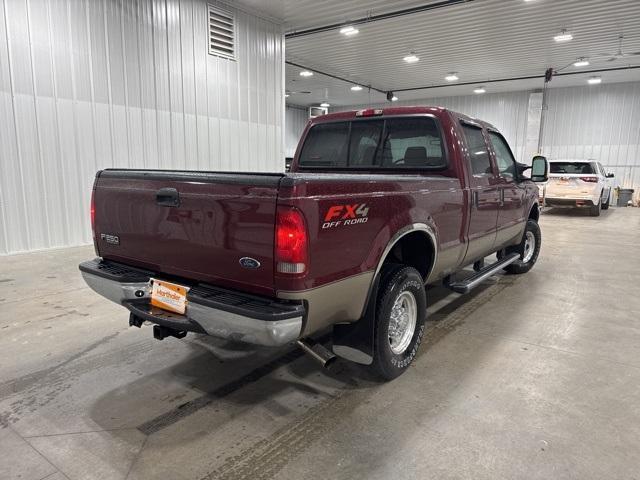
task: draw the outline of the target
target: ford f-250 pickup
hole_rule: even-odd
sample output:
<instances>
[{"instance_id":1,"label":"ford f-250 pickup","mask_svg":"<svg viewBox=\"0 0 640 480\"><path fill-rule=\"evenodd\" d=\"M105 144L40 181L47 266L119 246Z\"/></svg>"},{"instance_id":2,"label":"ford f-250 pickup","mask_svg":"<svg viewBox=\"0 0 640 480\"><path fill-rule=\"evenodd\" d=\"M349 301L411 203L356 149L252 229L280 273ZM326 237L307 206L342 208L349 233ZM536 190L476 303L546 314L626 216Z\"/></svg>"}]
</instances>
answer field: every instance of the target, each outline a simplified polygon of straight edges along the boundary
<instances>
[{"instance_id":1,"label":"ford f-250 pickup","mask_svg":"<svg viewBox=\"0 0 640 480\"><path fill-rule=\"evenodd\" d=\"M424 333L427 301L425 285L440 282L462 294L502 269L515 274L527 272L535 263L541 246L537 181L546 181L549 165L544 157L534 157L531 167L516 162L507 142L497 129L487 123L438 107L399 107L328 114L311 120L304 131L289 173L238 173L109 169L97 172L93 189L91 215L97 258L79 265L89 287L130 310L129 324L139 327L146 321L153 323L155 338L178 337L194 332L265 346L279 346L295 342L325 362L332 355L310 336L331 330L333 352L339 356L372 367L382 378L391 379L402 373L413 360ZM472 264L476 272L463 279L457 272ZM497 261L485 266L483 258L497 252ZM522 175L526 168L532 168L531 179Z\"/></svg>"}]
</instances>

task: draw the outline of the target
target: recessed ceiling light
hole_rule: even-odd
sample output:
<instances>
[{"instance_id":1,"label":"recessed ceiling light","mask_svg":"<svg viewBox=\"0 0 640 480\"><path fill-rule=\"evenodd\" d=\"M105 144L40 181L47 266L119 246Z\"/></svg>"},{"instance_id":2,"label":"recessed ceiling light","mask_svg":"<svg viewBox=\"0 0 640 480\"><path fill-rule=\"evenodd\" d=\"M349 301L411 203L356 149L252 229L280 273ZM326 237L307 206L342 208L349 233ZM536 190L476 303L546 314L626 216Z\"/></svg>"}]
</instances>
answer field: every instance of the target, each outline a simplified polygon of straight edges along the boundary
<instances>
[{"instance_id":1,"label":"recessed ceiling light","mask_svg":"<svg viewBox=\"0 0 640 480\"><path fill-rule=\"evenodd\" d=\"M291 95L289 93L285 93L284 97L287 98Z\"/></svg>"},{"instance_id":2,"label":"recessed ceiling light","mask_svg":"<svg viewBox=\"0 0 640 480\"><path fill-rule=\"evenodd\" d=\"M459 80L459 77L457 76L457 72L450 72L445 76L445 80L451 82L453 82Z\"/></svg>"},{"instance_id":3,"label":"recessed ceiling light","mask_svg":"<svg viewBox=\"0 0 640 480\"><path fill-rule=\"evenodd\" d=\"M362 87L358 85L355 85L351 87L351 90L354 91L361 91L362 89Z\"/></svg>"},{"instance_id":4,"label":"recessed ceiling light","mask_svg":"<svg viewBox=\"0 0 640 480\"><path fill-rule=\"evenodd\" d=\"M562 42L566 42L572 40L573 38L572 34L565 29L563 29L558 35L554 36L554 40L557 42L561 43Z\"/></svg>"},{"instance_id":5,"label":"recessed ceiling light","mask_svg":"<svg viewBox=\"0 0 640 480\"><path fill-rule=\"evenodd\" d=\"M306 70L304 70L300 72L299 75L303 77L308 77L313 76L313 72Z\"/></svg>"},{"instance_id":6,"label":"recessed ceiling light","mask_svg":"<svg viewBox=\"0 0 640 480\"><path fill-rule=\"evenodd\" d=\"M476 94L482 94L486 93L486 90L484 86L481 86L476 88L472 91Z\"/></svg>"},{"instance_id":7,"label":"recessed ceiling light","mask_svg":"<svg viewBox=\"0 0 640 480\"><path fill-rule=\"evenodd\" d=\"M326 102L324 102L320 104L320 107L324 107L326 108L330 107L330 104Z\"/></svg>"},{"instance_id":8,"label":"recessed ceiling light","mask_svg":"<svg viewBox=\"0 0 640 480\"><path fill-rule=\"evenodd\" d=\"M344 27L340 29L340 33L346 36L351 36L356 34L360 31L354 27L349 25Z\"/></svg>"},{"instance_id":9,"label":"recessed ceiling light","mask_svg":"<svg viewBox=\"0 0 640 480\"><path fill-rule=\"evenodd\" d=\"M590 63L587 58L583 57L578 58L573 64L576 67L581 67L588 66Z\"/></svg>"},{"instance_id":10,"label":"recessed ceiling light","mask_svg":"<svg viewBox=\"0 0 640 480\"><path fill-rule=\"evenodd\" d=\"M405 56L403 59L405 62L410 63L414 63L419 61L419 57L414 53L416 52L410 52L409 55Z\"/></svg>"},{"instance_id":11,"label":"recessed ceiling light","mask_svg":"<svg viewBox=\"0 0 640 480\"><path fill-rule=\"evenodd\" d=\"M394 102L399 100L397 96L395 95L394 94L391 98L391 101L395 101Z\"/></svg>"},{"instance_id":12,"label":"recessed ceiling light","mask_svg":"<svg viewBox=\"0 0 640 480\"><path fill-rule=\"evenodd\" d=\"M602 82L602 78L598 76L593 76L588 79L588 84L593 85L599 84Z\"/></svg>"}]
</instances>

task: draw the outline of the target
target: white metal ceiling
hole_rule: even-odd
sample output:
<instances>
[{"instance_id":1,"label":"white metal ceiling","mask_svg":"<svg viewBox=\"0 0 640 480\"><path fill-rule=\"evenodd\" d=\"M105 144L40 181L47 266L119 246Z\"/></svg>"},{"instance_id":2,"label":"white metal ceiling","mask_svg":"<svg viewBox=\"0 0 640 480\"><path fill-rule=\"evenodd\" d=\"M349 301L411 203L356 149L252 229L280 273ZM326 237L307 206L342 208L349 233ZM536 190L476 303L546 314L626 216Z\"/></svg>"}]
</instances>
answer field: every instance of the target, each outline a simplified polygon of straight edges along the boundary
<instances>
[{"instance_id":1,"label":"white metal ceiling","mask_svg":"<svg viewBox=\"0 0 640 480\"><path fill-rule=\"evenodd\" d=\"M357 18L380 14L430 3L424 0L294 0L238 0L238 2L256 11L262 12L271 17L282 21L286 32L290 32L327 24L346 22Z\"/></svg>"},{"instance_id":2,"label":"white metal ceiling","mask_svg":"<svg viewBox=\"0 0 640 480\"><path fill-rule=\"evenodd\" d=\"M494 79L541 75L547 67L561 68L571 64L578 57L591 57L591 65L581 70L587 70L640 65L640 56L608 62L595 56L617 51L619 34L624 34L623 49L628 52L640 51L640 0L475 0L470 2L406 16L358 25L359 34L347 38L336 30L288 39L286 45L288 60L350 79L356 82L387 90L446 84L444 77L448 72L457 71L461 82L485 83L488 92L542 87L540 80L498 83L488 83ZM423 1L349 1L273 0L269 2L243 0L258 8L268 7L270 15L282 18L285 30L289 32L383 13L430 3ZM304 79L298 75L299 69L288 66L287 71L287 89L294 91L311 91L311 94L292 94L288 102L305 105L325 100L337 105L356 104L369 101L368 91L352 93L344 83L319 75ZM452 86L442 88L398 93L404 99L472 93L473 86ZM640 70L601 73L604 82L640 80ZM589 74L554 79L551 86L584 85ZM575 39L566 43L555 43L553 38L562 28L570 31ZM419 63L407 64L401 59L413 49L420 58ZM384 95L373 93L370 101L384 101ZM570 66L562 72L579 71Z\"/></svg>"}]
</instances>

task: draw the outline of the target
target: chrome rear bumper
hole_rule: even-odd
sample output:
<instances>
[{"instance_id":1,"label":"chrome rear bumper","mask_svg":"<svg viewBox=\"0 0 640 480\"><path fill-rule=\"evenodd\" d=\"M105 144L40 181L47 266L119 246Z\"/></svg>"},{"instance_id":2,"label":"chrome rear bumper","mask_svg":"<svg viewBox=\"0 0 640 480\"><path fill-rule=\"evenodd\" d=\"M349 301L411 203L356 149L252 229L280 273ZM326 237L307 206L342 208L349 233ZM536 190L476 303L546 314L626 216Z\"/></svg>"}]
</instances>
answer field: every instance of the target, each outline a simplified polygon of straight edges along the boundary
<instances>
[{"instance_id":1,"label":"chrome rear bumper","mask_svg":"<svg viewBox=\"0 0 640 480\"><path fill-rule=\"evenodd\" d=\"M110 300L125 307L134 315L145 320L176 330L204 333L217 337L247 343L265 346L281 346L297 340L301 334L303 322L306 312L302 302L288 302L266 298L206 285L194 285L187 296L187 309L184 315L174 314L150 306L151 289L149 279L156 274L113 262L96 259L81 264L79 268L87 285L101 295Z\"/></svg>"}]
</instances>

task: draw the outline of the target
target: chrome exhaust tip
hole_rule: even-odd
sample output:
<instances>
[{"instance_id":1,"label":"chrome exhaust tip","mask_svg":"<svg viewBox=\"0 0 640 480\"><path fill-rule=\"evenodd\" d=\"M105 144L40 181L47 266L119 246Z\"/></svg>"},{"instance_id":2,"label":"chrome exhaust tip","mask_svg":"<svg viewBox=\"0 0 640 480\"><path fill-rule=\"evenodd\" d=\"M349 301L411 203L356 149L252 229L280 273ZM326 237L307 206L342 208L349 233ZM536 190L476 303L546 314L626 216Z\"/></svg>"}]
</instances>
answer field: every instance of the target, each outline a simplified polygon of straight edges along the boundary
<instances>
[{"instance_id":1,"label":"chrome exhaust tip","mask_svg":"<svg viewBox=\"0 0 640 480\"><path fill-rule=\"evenodd\" d=\"M334 363L337 358L332 352L319 343L309 338L305 339L298 339L296 343L302 350L310 356L324 368L329 368L330 365Z\"/></svg>"}]
</instances>

